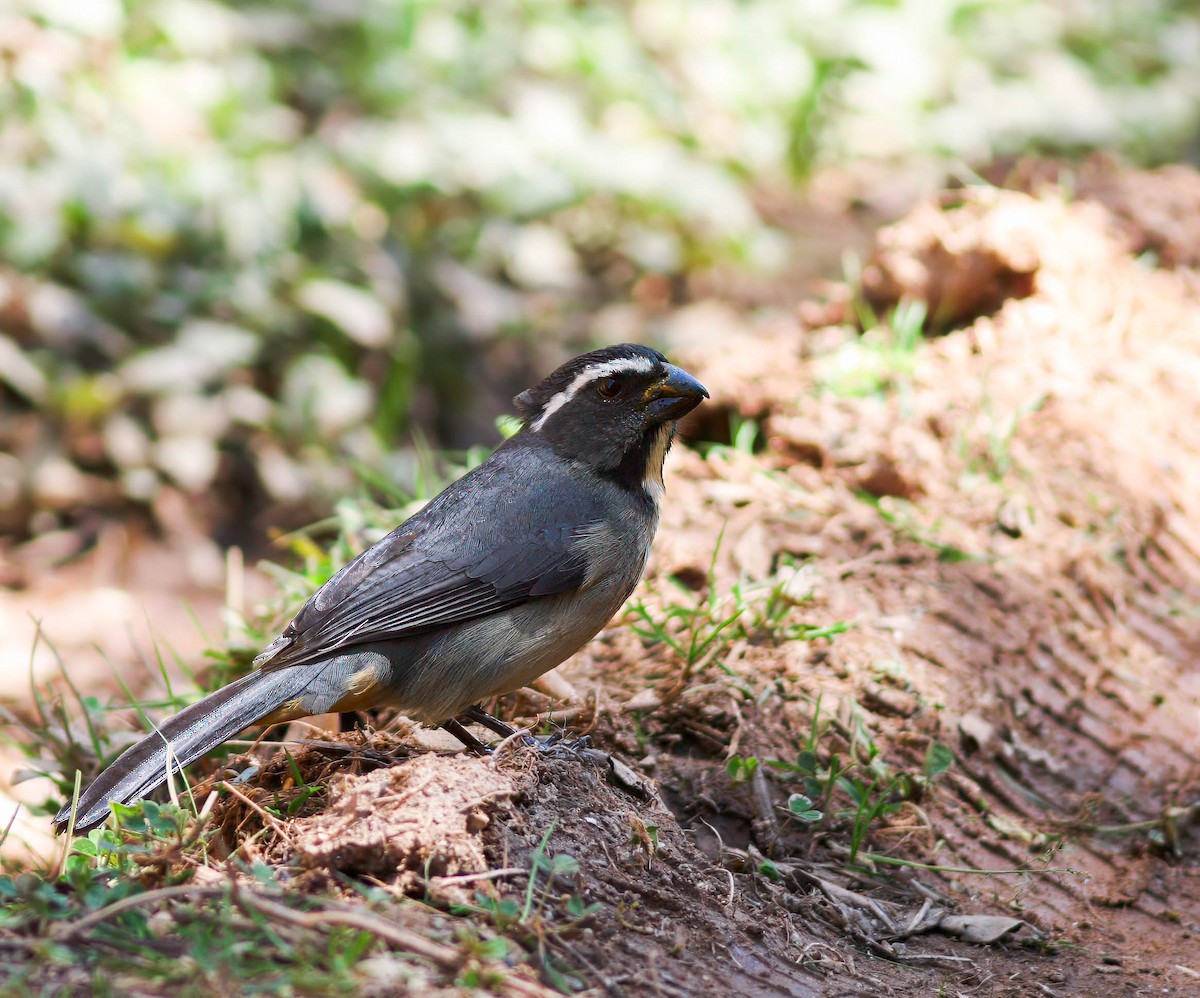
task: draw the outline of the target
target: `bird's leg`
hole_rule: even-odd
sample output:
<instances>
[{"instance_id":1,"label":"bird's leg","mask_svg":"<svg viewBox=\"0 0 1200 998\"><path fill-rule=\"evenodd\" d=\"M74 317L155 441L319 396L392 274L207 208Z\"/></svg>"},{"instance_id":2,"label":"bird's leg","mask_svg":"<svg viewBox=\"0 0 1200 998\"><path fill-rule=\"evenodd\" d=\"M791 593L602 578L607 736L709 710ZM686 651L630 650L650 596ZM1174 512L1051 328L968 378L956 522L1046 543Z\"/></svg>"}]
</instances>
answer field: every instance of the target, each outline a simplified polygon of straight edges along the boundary
<instances>
[{"instance_id":1,"label":"bird's leg","mask_svg":"<svg viewBox=\"0 0 1200 998\"><path fill-rule=\"evenodd\" d=\"M447 731L460 741L470 751L478 755L487 755L491 753L491 749L479 739L468 731L460 722L454 719L448 719L440 725L443 729Z\"/></svg>"},{"instance_id":2,"label":"bird's leg","mask_svg":"<svg viewBox=\"0 0 1200 998\"><path fill-rule=\"evenodd\" d=\"M518 729L497 718L485 711L478 705L474 705L463 711L459 716L485 727L504 738L510 737L518 733Z\"/></svg>"}]
</instances>

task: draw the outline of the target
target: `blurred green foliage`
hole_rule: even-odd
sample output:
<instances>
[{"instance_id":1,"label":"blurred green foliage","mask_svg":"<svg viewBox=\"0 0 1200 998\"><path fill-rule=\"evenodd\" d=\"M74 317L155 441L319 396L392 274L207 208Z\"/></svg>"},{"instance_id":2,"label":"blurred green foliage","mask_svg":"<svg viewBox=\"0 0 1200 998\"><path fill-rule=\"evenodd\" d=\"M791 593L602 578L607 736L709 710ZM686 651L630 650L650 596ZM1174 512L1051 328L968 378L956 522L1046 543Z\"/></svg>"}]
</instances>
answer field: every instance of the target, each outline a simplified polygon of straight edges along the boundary
<instances>
[{"instance_id":1,"label":"blurred green foliage","mask_svg":"<svg viewBox=\"0 0 1200 998\"><path fill-rule=\"evenodd\" d=\"M1195 140L1200 109L1200 30L1195 4L1165 0L637 0L583 4L566 0L294 0L265 3L159 0L9 0L0 19L0 451L0 530L50 527L81 505L152 501L165 486L196 496L218 486L224 503L321 501L347 487L352 464L404 477L412 452L399 446L418 421L445 444L480 435L499 407L472 386L504 380L482 364L540 367L585 341L646 335L647 310L622 304L645 274L663 279L667 301L685 292L687 275L719 264L768 274L785 266L795 243L763 204L800 195L813 175L846 175L845 189L862 197L896 169L937 179L953 163L977 164L1019 149L1119 148L1146 161L1176 158Z\"/></svg>"}]
</instances>

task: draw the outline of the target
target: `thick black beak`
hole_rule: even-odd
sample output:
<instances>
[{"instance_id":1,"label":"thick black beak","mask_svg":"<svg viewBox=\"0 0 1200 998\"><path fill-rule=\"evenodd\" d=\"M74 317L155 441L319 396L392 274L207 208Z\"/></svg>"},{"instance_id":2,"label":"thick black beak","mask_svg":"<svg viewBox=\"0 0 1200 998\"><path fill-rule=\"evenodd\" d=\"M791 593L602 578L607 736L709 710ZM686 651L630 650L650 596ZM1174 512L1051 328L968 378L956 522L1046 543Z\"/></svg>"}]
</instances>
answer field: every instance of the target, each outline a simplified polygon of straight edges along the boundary
<instances>
[{"instance_id":1,"label":"thick black beak","mask_svg":"<svg viewBox=\"0 0 1200 998\"><path fill-rule=\"evenodd\" d=\"M703 399L709 398L709 393L702 384L684 370L673 365L667 364L665 377L649 388L646 393L648 415L653 422L662 422L679 419L700 404Z\"/></svg>"}]
</instances>

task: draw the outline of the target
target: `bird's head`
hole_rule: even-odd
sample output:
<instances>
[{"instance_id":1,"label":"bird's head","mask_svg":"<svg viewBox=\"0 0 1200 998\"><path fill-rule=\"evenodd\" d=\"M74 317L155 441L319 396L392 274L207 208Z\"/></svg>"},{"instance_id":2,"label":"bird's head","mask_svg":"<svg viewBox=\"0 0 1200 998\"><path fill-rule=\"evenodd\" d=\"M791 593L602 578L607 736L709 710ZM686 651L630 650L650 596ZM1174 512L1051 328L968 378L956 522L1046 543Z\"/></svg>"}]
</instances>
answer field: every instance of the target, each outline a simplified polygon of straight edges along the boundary
<instances>
[{"instance_id":1,"label":"bird's head","mask_svg":"<svg viewBox=\"0 0 1200 998\"><path fill-rule=\"evenodd\" d=\"M688 373L669 363L660 352L637 344L620 344L578 356L554 371L538 385L519 394L513 401L527 433L542 434L561 455L584 463L628 488L646 491L656 498L662 487L662 464L674 434L676 422L709 396L707 390Z\"/></svg>"}]
</instances>

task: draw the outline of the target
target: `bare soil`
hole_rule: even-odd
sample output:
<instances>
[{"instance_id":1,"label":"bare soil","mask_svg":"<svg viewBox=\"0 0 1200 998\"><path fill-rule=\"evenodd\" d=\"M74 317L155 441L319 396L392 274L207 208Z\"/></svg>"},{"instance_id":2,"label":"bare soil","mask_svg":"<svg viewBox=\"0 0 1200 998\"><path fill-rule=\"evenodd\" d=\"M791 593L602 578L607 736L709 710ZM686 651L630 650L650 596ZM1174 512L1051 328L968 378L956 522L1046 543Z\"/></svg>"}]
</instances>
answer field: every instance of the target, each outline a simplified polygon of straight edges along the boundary
<instances>
[{"instance_id":1,"label":"bare soil","mask_svg":"<svg viewBox=\"0 0 1200 998\"><path fill-rule=\"evenodd\" d=\"M788 622L850 629L804 642L764 631L726 644L686 674L678 655L620 622L560 670L554 698L534 691L508 697L497 709L521 720L553 714L598 750L560 759L507 743L488 759L411 750L411 732L353 733L310 745L295 759L307 782L323 786L287 822L265 820L252 803L300 795L291 765L278 756L214 813L224 847L273 864L304 888L343 890L347 877L432 903L405 916L432 927L460 906L511 902L528 917L507 926L498 907L493 925L538 952L565 984L625 995L1200 995L1200 273L1200 175L1182 168L1137 173L1098 160L1080 168L1018 163L1000 188L951 191L881 232L864 280L870 305L882 316L904 298L929 302L931 335L907 359L890 353L871 392L844 390L874 360L847 289L750 321L713 302L694 305L671 324L671 354L709 386L714 400L686 430L693 440L728 440L730 416L760 421L761 448L672 452L664 517L643 597L651 610L791 572L790 591L805 593ZM873 825L863 851L939 870L848 857L848 823L832 816L810 828L785 816L797 780L765 761L795 762L817 719L820 755L860 753L868 737L888 771L919 773L931 742L953 749L954 767ZM1003 916L990 943L968 942L952 916ZM571 857L530 892L527 872L538 857ZM733 755L765 762L751 780L733 780L725 765Z\"/></svg>"}]
</instances>

